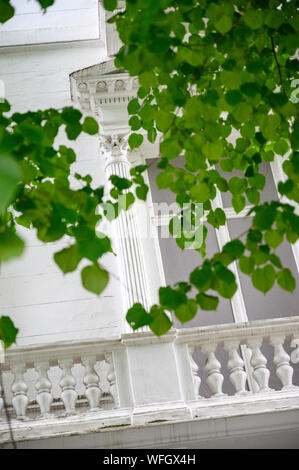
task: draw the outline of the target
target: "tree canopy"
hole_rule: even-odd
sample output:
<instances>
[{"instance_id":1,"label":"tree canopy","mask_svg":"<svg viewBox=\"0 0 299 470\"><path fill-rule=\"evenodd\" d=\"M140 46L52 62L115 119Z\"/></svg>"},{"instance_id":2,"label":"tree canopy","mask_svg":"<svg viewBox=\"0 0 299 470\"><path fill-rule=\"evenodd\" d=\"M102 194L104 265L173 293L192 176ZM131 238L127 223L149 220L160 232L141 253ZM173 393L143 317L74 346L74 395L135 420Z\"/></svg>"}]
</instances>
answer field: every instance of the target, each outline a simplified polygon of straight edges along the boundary
<instances>
[{"instance_id":1,"label":"tree canopy","mask_svg":"<svg viewBox=\"0 0 299 470\"><path fill-rule=\"evenodd\" d=\"M136 304L127 312L127 320L134 330L146 325L158 336L168 331L172 324L167 313L172 312L182 323L191 320L200 310L216 310L220 296L231 299L237 289L235 276L228 266L236 260L241 271L250 277L255 288L266 294L276 282L281 288L291 292L295 289L295 280L289 268L283 265L275 250L285 241L293 245L299 237L299 218L295 211L299 198L299 131L297 87L298 61L296 57L299 23L296 1L260 0L213 1L209 0L127 0L125 8L108 20L115 23L123 44L115 59L115 65L138 77L140 85L137 95L128 105L131 130L129 144L132 150L141 145L145 137L152 143L160 139L158 188L172 190L181 209L175 218L181 222L185 215L182 207L188 202L191 213L190 233L175 238L178 246L184 250L186 239L195 241L197 229L196 204L202 203L208 224L216 229L226 223L226 213L220 208L213 210L211 203L216 197L216 190L230 193L232 205L236 213L240 213L248 202L251 206L252 223L244 243L235 238L211 258L206 258L205 243L195 248L203 260L187 279L174 286L160 287L159 302L148 311L140 304ZM76 191L70 188L69 177L76 154L64 145L55 150L55 138L60 126L64 126L69 139L74 141L81 132L98 133L98 124L89 116L83 121L80 111L70 108L59 111L53 109L8 116L9 106L6 102L1 105L0 128L0 180L1 238L0 259L4 261L21 254L24 244L15 232L15 224L36 227L39 239L47 243L69 235L72 245L54 255L55 261L64 273L75 270L83 257L93 263L82 270L82 282L86 288L99 295L106 286L110 275L98 263L102 255L112 249L109 238L96 236L96 225L107 213L97 213L97 206L102 200L103 188L93 188L91 177L75 176L84 186ZM136 198L146 199L148 189L142 177L147 165L131 169L132 180L112 176L111 204L116 208L119 195L125 199L121 210L127 210ZM260 169L262 162L270 162L280 158L285 179L278 184L279 198L270 202L260 203L266 180ZM7 21L9 14L9 0L0 0L0 5L6 4L6 17L1 10L0 21ZM112 12L117 6L117 0L104 0L104 7ZM173 163L179 155L184 155L184 166L178 169ZM223 172L229 175L234 170L242 171L242 176L223 177ZM228 140L233 130L239 135L234 144ZM54 2L38 0L44 9ZM173 235L175 223L172 219L169 227ZM4 339L3 320L2 316L0 334ZM204 228L204 241L208 231Z\"/></svg>"}]
</instances>

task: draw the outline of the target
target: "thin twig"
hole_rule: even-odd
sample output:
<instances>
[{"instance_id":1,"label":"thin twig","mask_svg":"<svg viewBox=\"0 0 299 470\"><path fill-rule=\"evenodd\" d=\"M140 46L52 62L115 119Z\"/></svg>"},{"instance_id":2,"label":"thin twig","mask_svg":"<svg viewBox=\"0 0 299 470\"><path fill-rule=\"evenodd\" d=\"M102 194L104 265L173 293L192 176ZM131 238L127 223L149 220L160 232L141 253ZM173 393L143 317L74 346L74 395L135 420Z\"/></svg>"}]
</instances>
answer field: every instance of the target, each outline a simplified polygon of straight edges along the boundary
<instances>
[{"instance_id":1,"label":"thin twig","mask_svg":"<svg viewBox=\"0 0 299 470\"><path fill-rule=\"evenodd\" d=\"M281 87L283 87L282 77L281 70L277 57L277 55L275 49L273 38L274 37L270 36L272 48L272 50L277 67L279 75L280 83Z\"/></svg>"}]
</instances>

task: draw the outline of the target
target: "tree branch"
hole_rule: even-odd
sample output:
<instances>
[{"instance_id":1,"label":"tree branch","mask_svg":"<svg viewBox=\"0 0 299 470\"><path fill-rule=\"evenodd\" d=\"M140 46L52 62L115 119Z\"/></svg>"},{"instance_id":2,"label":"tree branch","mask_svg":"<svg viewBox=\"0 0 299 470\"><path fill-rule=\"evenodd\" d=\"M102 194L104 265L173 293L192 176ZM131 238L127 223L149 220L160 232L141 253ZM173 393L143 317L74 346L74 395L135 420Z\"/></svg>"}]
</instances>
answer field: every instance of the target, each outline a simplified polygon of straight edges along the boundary
<instances>
[{"instance_id":1,"label":"tree branch","mask_svg":"<svg viewBox=\"0 0 299 470\"><path fill-rule=\"evenodd\" d=\"M280 83L281 87L283 87L282 78L281 70L277 57L274 44L273 38L274 37L270 36L272 48L272 50L277 67L279 75Z\"/></svg>"}]
</instances>

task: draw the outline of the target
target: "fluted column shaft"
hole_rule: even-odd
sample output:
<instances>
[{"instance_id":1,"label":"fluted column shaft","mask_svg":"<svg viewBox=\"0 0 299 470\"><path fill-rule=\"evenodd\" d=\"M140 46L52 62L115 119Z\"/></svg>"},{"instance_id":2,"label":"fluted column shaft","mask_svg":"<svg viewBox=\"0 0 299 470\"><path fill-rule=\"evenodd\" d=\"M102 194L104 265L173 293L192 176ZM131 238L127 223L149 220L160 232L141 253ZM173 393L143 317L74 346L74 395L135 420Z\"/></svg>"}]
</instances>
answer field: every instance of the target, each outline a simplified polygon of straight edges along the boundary
<instances>
[{"instance_id":1,"label":"fluted column shaft","mask_svg":"<svg viewBox=\"0 0 299 470\"><path fill-rule=\"evenodd\" d=\"M114 222L115 232L115 250L118 257L122 288L123 295L124 315L133 304L138 302L142 304L145 308L149 308L149 290L146 272L143 252L137 220L136 210L134 205L128 211L121 210L118 216ZM112 136L101 138L101 150L105 157L105 170L108 182L111 175L116 175L122 178L131 179L130 172L131 165L127 157L128 148L126 137ZM124 332L132 332L128 324L124 324Z\"/></svg>"}]
</instances>

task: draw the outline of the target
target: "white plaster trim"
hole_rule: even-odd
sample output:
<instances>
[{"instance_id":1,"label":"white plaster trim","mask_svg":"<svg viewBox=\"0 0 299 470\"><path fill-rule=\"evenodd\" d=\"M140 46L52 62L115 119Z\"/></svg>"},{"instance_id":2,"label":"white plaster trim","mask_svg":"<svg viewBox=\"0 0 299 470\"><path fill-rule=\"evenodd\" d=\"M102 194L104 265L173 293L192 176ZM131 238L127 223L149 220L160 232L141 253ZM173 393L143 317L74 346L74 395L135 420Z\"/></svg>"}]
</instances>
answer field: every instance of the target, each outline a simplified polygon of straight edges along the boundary
<instances>
[{"instance_id":1,"label":"white plaster trim","mask_svg":"<svg viewBox=\"0 0 299 470\"><path fill-rule=\"evenodd\" d=\"M201 402L191 403L180 411L179 404L169 403L154 405L145 409L143 415L136 409L135 417L133 410L112 410L72 416L62 419L56 418L25 422L12 421L13 434L16 441L38 441L49 438L62 438L86 435L93 433L101 433L100 442L105 440L105 433L111 433L110 442L117 442L116 447L126 447L126 435L133 429L138 429L139 437L136 446L142 446L145 430L149 427L172 425L172 435L175 435L175 441L177 445L183 445L184 437L182 430L184 424L196 426L195 440L201 440L224 436L237 436L283 429L299 429L299 397L298 392L273 392L272 394L256 395L244 398L232 397L206 400L210 405L204 406ZM0 423L0 444L10 443L9 431L6 423ZM168 440L161 441L161 431L156 433L153 428L151 432L152 445L166 445ZM121 441L115 437L121 432L122 437ZM218 426L210 426L212 420ZM288 413L292 413L292 420ZM186 416L180 416L180 412ZM192 414L193 419L189 419ZM283 414L286 418L282 419Z\"/></svg>"},{"instance_id":2,"label":"white plaster trim","mask_svg":"<svg viewBox=\"0 0 299 470\"><path fill-rule=\"evenodd\" d=\"M274 181L278 195L279 195L278 188L278 184L281 180L282 182L286 181L287 177L282 168L283 163L287 157L282 158L275 155L274 161L270 163ZM297 242L291 245L293 252L294 257L298 272L299 272L299 239ZM283 196L284 197L280 197L280 202L287 203L295 207L295 211L299 216L299 205L294 201L290 201L287 197Z\"/></svg>"}]
</instances>

